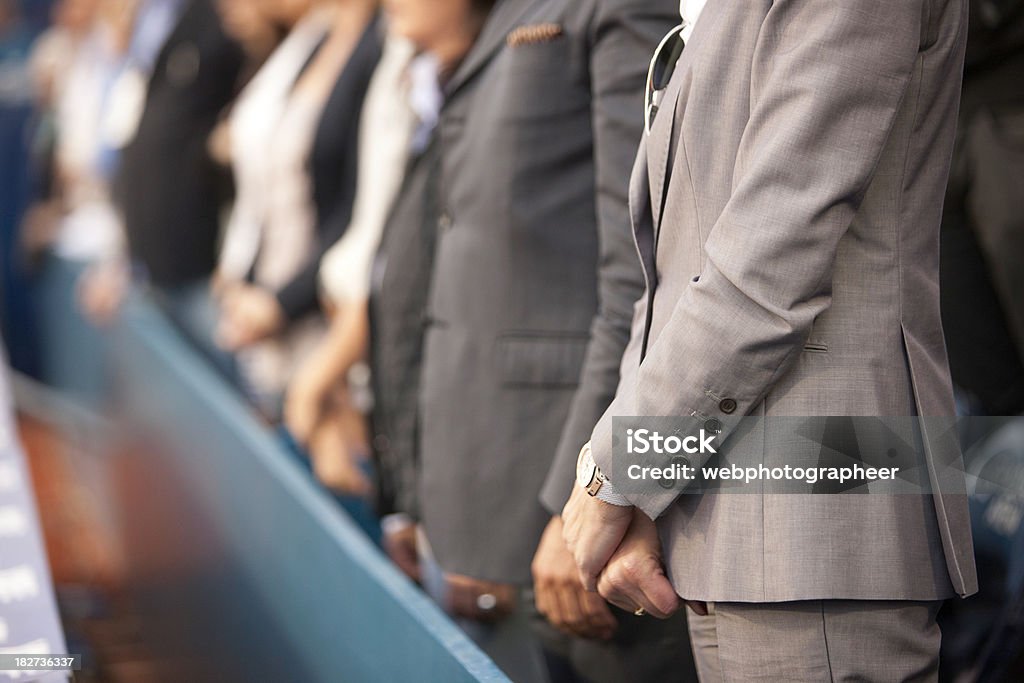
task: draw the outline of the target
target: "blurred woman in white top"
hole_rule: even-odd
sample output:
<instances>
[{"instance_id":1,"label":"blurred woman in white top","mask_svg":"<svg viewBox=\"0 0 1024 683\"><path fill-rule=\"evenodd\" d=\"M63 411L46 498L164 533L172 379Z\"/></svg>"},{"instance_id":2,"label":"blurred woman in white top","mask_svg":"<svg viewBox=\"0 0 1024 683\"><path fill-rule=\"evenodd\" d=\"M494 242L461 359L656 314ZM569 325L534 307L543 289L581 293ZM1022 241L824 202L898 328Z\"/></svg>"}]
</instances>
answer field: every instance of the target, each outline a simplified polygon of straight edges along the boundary
<instances>
[{"instance_id":1,"label":"blurred woman in white top","mask_svg":"<svg viewBox=\"0 0 1024 683\"><path fill-rule=\"evenodd\" d=\"M317 477L328 487L348 493L366 493L368 486L359 463L368 450L363 414L368 406L359 399L360 389L366 386L365 356L369 331L367 315L371 265L387 218L404 175L417 119L411 103L409 69L416 49L405 39L389 33L381 60L371 82L362 111L359 139L359 177L352 220L343 237L328 251L321 264L320 275L325 307L332 317L328 333L303 362L289 386L285 404L285 422L294 438L309 450Z\"/></svg>"},{"instance_id":2,"label":"blurred woman in white top","mask_svg":"<svg viewBox=\"0 0 1024 683\"><path fill-rule=\"evenodd\" d=\"M322 254L325 235L340 234L352 208L345 209L346 183L354 187L355 152L346 140L355 138L355 123L369 76L379 57L375 0L321 0L310 5L296 0L278 0L285 18L292 12L301 15L288 35L248 85L230 118L230 142L238 194L222 251L217 287L222 309L217 338L225 349L236 352L245 388L271 418L279 414L281 394L298 358L309 351L324 330L316 309L315 270Z\"/></svg>"},{"instance_id":3,"label":"blurred woman in white top","mask_svg":"<svg viewBox=\"0 0 1024 683\"><path fill-rule=\"evenodd\" d=\"M321 283L333 315L328 335L300 367L289 386L285 404L285 423L295 439L309 449L319 479L332 488L358 493L368 488L358 461L368 451L364 413L368 411L368 402L359 400L368 381L365 362L370 342L369 299L371 272L379 244L411 159L421 154L428 145L443 102L440 78L453 70L471 46L489 8L489 2L443 0L439 2L415 2L396 7L395 2L385 2L385 11L391 23L384 56L373 80L364 107L360 134L360 174L353 220L344 237L328 253L321 265Z\"/></svg>"},{"instance_id":4,"label":"blurred woman in white top","mask_svg":"<svg viewBox=\"0 0 1024 683\"><path fill-rule=\"evenodd\" d=\"M122 0L63 0L54 7L54 25L38 39L33 49L31 68L40 107L50 112L54 135L51 200L34 208L27 224L35 234L28 235L29 243L39 246L52 246L55 253L65 259L84 263L113 258L119 253L122 241L121 220L111 201L110 183L116 160L116 144L111 132L112 87L123 66L133 14L130 5ZM48 227L56 224L56 233L51 236ZM52 245L43 244L52 238Z\"/></svg>"}]
</instances>

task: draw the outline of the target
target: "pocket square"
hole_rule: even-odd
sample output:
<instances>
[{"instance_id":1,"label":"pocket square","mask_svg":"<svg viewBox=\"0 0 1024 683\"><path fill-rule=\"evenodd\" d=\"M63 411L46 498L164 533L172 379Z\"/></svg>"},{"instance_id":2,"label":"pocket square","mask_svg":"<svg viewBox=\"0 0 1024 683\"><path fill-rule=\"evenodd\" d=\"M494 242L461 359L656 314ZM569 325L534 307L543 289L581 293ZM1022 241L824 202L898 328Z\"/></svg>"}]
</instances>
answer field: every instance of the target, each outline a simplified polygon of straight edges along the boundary
<instances>
[{"instance_id":1,"label":"pocket square","mask_svg":"<svg viewBox=\"0 0 1024 683\"><path fill-rule=\"evenodd\" d=\"M552 23L540 23L542 24L525 25L512 30L507 36L506 41L508 46L513 47L530 44L549 42L560 36L564 33L563 29L560 25Z\"/></svg>"}]
</instances>

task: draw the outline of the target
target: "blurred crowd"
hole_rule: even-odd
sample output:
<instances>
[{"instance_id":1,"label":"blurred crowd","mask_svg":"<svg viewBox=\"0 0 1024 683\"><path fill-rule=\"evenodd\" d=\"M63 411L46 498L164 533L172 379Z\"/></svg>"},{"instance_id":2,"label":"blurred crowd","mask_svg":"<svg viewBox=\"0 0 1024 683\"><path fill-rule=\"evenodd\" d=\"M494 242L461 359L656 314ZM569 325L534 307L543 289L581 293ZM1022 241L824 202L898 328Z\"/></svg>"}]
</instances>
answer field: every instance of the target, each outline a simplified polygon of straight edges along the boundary
<instances>
[{"instance_id":1,"label":"blurred crowd","mask_svg":"<svg viewBox=\"0 0 1024 683\"><path fill-rule=\"evenodd\" d=\"M37 262L55 260L72 269L79 308L100 329L111 323L132 291L145 291L190 340L339 500L369 500L382 521L383 547L401 569L439 601L507 672L520 680L694 680L683 612L663 623L625 613L584 590L561 534L559 513L570 492L579 448L614 394L619 364L643 281L630 230L626 188L641 132L648 63L663 35L680 22L677 0L177 0L56 0L49 27L31 44L27 70L35 110L29 141L33 202L22 223L20 246ZM1024 2L975 2L956 161L943 228L943 309L952 368L964 412L1013 416L1024 412L1024 233L1020 224L1023 125ZM613 330L616 349L587 344L594 325ZM16 4L1 0L2 26L15 26Z\"/></svg>"}]
</instances>

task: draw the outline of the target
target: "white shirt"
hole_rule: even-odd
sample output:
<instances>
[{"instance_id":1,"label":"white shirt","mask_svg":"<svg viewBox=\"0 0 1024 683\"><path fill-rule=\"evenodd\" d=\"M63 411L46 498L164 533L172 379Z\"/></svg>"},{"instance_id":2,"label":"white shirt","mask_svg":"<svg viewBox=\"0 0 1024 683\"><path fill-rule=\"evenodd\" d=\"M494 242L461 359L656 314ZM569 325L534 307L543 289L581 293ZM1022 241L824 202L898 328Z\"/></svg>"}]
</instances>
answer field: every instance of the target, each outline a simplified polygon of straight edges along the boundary
<instances>
[{"instance_id":1,"label":"white shirt","mask_svg":"<svg viewBox=\"0 0 1024 683\"><path fill-rule=\"evenodd\" d=\"M364 299L369 295L372 264L390 208L400 188L419 118L431 114L436 121L438 111L420 111L424 95L416 82L422 69L413 65L422 63L423 57L414 58L414 48L408 41L389 34L380 61L372 77L364 102L360 121L357 189L351 221L344 235L324 256L320 269L321 284L329 297L338 305ZM436 68L429 77L436 84ZM433 102L432 95L427 94L426 101Z\"/></svg>"},{"instance_id":2,"label":"white shirt","mask_svg":"<svg viewBox=\"0 0 1024 683\"><path fill-rule=\"evenodd\" d=\"M46 50L68 50L63 56L53 54L36 57L50 60L53 69L56 125L59 132L55 151L57 163L65 180L64 189L67 212L61 219L55 250L63 258L76 261L88 261L116 257L123 248L123 229L120 216L110 201L108 167L104 160L104 149L110 147L109 141L102 132L113 109L109 86L123 65L115 50L112 33L102 23L80 41L70 39L62 46L51 43L40 48Z\"/></svg>"},{"instance_id":3,"label":"white shirt","mask_svg":"<svg viewBox=\"0 0 1024 683\"><path fill-rule=\"evenodd\" d=\"M297 78L331 28L330 17L324 13L315 11L305 15L268 59L239 96L230 116L231 154L236 186L235 204L225 232L219 266L222 273L230 279L243 280L256 261L267 210L267 198L270 194L270 148Z\"/></svg>"},{"instance_id":4,"label":"white shirt","mask_svg":"<svg viewBox=\"0 0 1024 683\"><path fill-rule=\"evenodd\" d=\"M685 25L681 33L684 43L688 43L695 25L705 5L707 0L680 0L680 15Z\"/></svg>"}]
</instances>

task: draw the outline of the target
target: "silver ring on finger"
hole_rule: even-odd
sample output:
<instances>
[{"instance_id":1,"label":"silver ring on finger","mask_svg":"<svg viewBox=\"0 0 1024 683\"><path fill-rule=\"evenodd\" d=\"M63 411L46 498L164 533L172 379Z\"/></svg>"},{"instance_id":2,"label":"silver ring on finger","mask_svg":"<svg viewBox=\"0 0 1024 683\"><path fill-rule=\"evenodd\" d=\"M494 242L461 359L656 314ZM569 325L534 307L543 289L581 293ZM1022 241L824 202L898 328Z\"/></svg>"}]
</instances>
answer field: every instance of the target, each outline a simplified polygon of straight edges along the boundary
<instances>
[{"instance_id":1,"label":"silver ring on finger","mask_svg":"<svg viewBox=\"0 0 1024 683\"><path fill-rule=\"evenodd\" d=\"M497 597L491 593L483 593L477 596L476 602L477 608L486 613L493 611L497 605Z\"/></svg>"}]
</instances>

